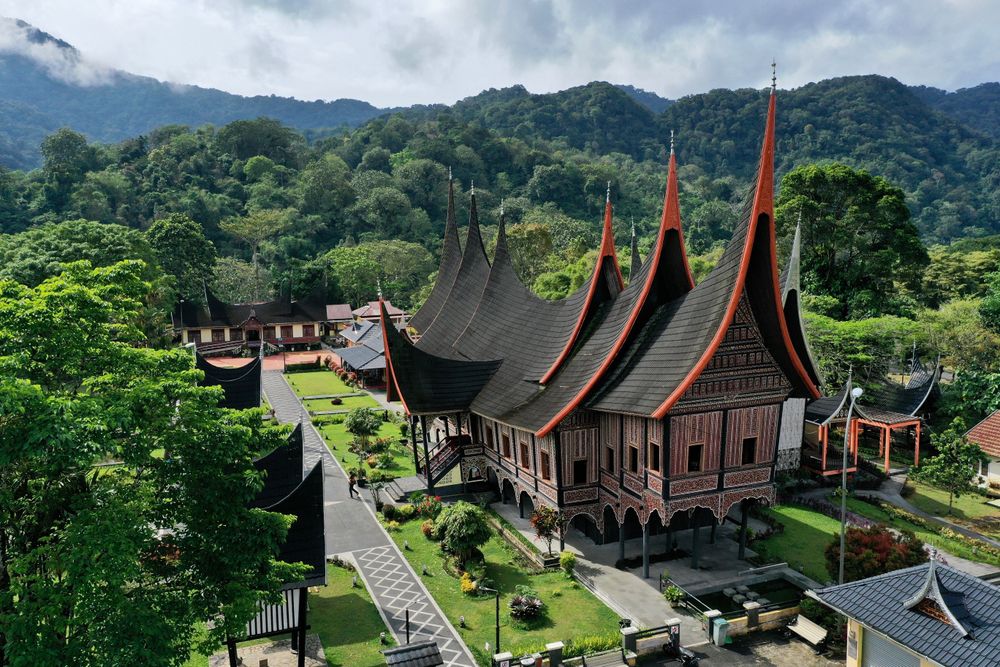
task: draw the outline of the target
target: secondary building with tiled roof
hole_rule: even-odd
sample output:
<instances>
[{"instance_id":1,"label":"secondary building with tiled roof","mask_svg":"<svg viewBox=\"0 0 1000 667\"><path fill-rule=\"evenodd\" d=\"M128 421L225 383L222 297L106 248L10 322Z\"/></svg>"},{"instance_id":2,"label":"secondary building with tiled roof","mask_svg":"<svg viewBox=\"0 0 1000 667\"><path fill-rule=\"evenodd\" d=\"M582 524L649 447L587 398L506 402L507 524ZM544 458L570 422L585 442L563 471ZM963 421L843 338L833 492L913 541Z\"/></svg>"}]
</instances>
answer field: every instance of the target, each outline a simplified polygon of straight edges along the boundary
<instances>
[{"instance_id":1,"label":"secondary building with tiled roof","mask_svg":"<svg viewBox=\"0 0 1000 667\"><path fill-rule=\"evenodd\" d=\"M1000 488L1000 410L990 414L966 433L967 439L978 446L990 461L986 466L980 465L979 474L984 477L990 485Z\"/></svg>"},{"instance_id":2,"label":"secondary building with tiled roof","mask_svg":"<svg viewBox=\"0 0 1000 667\"><path fill-rule=\"evenodd\" d=\"M430 487L451 466L461 465L462 483L487 482L527 512L542 504L559 509L572 524L601 543L624 540L721 521L733 508L774 501L774 471L779 440L800 441L805 400L819 396L815 367L807 353L800 317L789 318L788 293L797 293L797 269L785 285L778 281L773 203L776 95L771 91L758 172L732 237L715 269L696 286L687 262L680 214L676 156L671 143L662 214L653 247L643 260L634 242L629 283L624 282L615 249L610 187L606 198L601 242L593 272L579 290L558 301L542 300L521 283L512 265L502 211L492 264L483 248L474 191L465 246L460 246L451 187L439 278L423 308L414 315L408 332L396 331L382 312L389 397L401 401L423 446L421 469ZM433 444L427 435L441 429L447 437ZM649 539L644 541L644 571L648 573Z\"/></svg>"},{"instance_id":3,"label":"secondary building with tiled roof","mask_svg":"<svg viewBox=\"0 0 1000 667\"><path fill-rule=\"evenodd\" d=\"M939 665L943 667L993 667L1000 663L1000 588L973 576L939 563L932 559L929 563L813 592L811 596L848 618L846 667L870 667Z\"/></svg>"}]
</instances>

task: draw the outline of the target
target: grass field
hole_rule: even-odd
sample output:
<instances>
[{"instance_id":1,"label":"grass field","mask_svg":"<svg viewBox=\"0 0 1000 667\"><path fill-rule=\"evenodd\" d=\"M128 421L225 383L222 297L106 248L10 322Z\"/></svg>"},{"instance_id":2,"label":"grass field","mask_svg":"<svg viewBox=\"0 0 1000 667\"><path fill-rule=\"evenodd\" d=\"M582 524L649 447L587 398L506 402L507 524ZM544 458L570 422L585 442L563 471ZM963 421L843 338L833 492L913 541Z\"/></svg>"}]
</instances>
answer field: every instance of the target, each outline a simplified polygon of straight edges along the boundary
<instances>
[{"instance_id":1,"label":"grass field","mask_svg":"<svg viewBox=\"0 0 1000 667\"><path fill-rule=\"evenodd\" d=\"M304 401L305 408L310 412L325 411L348 411L354 408L360 407L379 408L379 404L370 396L366 394L354 396L344 396L340 398L342 404L334 405L331 399L313 399Z\"/></svg>"},{"instance_id":2,"label":"grass field","mask_svg":"<svg viewBox=\"0 0 1000 667\"><path fill-rule=\"evenodd\" d=\"M298 396L347 394L358 390L348 387L334 372L326 370L284 374L293 390Z\"/></svg>"},{"instance_id":3,"label":"grass field","mask_svg":"<svg viewBox=\"0 0 1000 667\"><path fill-rule=\"evenodd\" d=\"M390 451L393 457L393 465L384 470L398 477L405 477L415 475L416 473L411 450L406 446L398 443L401 436L398 423L384 422L377 437L391 439L394 443L391 447ZM348 445L353 437L346 429L343 424L328 424L316 426L329 448L338 458L346 457L346 463L353 467L356 463L356 456L348 452Z\"/></svg>"},{"instance_id":4,"label":"grass field","mask_svg":"<svg viewBox=\"0 0 1000 667\"><path fill-rule=\"evenodd\" d=\"M779 506L765 510L785 526L784 532L753 544L752 549L768 559L787 562L792 568L799 569L807 576L821 584L831 580L826 568L824 552L828 544L839 534L840 526L839 521L818 512L797 506Z\"/></svg>"},{"instance_id":5,"label":"grass field","mask_svg":"<svg viewBox=\"0 0 1000 667\"><path fill-rule=\"evenodd\" d=\"M948 516L948 493L933 486L911 480L906 484L914 489L914 493L906 498L908 502L927 513L937 516L945 517L955 522L966 526L988 536L1000 539L1000 508L986 504L988 499L978 494L968 494L954 499L952 514Z\"/></svg>"},{"instance_id":6,"label":"grass field","mask_svg":"<svg viewBox=\"0 0 1000 667\"><path fill-rule=\"evenodd\" d=\"M540 649L548 642L598 635L618 636L618 616L574 580L567 579L561 571L533 574L520 565L513 549L500 537L494 536L482 549L487 565L487 576L495 582L501 593L501 645L503 650L513 652L515 656ZM483 650L486 642L494 646L495 624L495 601L493 597L476 597L461 593L459 580L444 571L444 560L438 544L430 541L421 534L419 519L402 524L400 531L391 534L401 548L405 539L412 549L402 551L418 574L426 563L429 574L421 578L443 611L482 664L489 664ZM546 618L534 629L512 628L508 605L517 585L527 585L536 590L546 607ZM460 628L459 617L464 615L467 628Z\"/></svg>"},{"instance_id":7,"label":"grass field","mask_svg":"<svg viewBox=\"0 0 1000 667\"><path fill-rule=\"evenodd\" d=\"M380 645L379 634L387 630L366 589L359 584L359 588L352 588L353 572L331 565L328 569L328 583L317 592L312 592L309 597L311 633L317 633L321 640L328 663L331 667L378 667L386 663L380 651L387 646ZM184 667L207 667L209 657L202 655L191 656ZM391 633L386 633L392 645Z\"/></svg>"}]
</instances>

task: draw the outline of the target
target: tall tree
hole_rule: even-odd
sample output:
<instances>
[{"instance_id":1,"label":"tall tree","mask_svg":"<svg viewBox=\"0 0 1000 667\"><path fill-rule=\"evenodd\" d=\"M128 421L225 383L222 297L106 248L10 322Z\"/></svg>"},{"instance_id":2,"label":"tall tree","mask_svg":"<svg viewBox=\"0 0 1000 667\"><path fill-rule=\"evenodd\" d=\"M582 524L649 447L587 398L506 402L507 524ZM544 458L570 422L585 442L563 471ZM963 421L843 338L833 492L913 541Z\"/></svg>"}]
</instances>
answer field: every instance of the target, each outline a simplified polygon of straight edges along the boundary
<instances>
[{"instance_id":1,"label":"tall tree","mask_svg":"<svg viewBox=\"0 0 1000 667\"><path fill-rule=\"evenodd\" d=\"M949 496L948 514L952 513L954 498L973 491L973 482L978 472L979 464L987 460L979 446L968 441L963 434L966 430L964 422L956 419L946 430L933 436L933 443L938 453L922 462L917 474L919 478L948 492Z\"/></svg>"},{"instance_id":2,"label":"tall tree","mask_svg":"<svg viewBox=\"0 0 1000 667\"><path fill-rule=\"evenodd\" d=\"M132 664L180 667L193 649L212 650L227 634L238 634L255 613L258 599L274 600L281 583L300 573L301 567L275 563L277 547L287 531L288 518L246 507L262 482L252 463L256 454L281 442L282 432L262 424L260 410L238 412L219 409L220 389L199 387L191 357L180 350L161 351L134 347L143 337L136 324L141 299L148 288L135 261L96 269L81 261L35 288L0 280L0 610L0 665L14 667L102 666ZM206 638L196 636L197 623L213 621Z\"/></svg>"},{"instance_id":3,"label":"tall tree","mask_svg":"<svg viewBox=\"0 0 1000 667\"><path fill-rule=\"evenodd\" d=\"M222 222L220 228L242 240L250 247L254 269L254 299L260 301L260 283L259 252L261 243L288 228L291 224L291 217L295 212L290 209L283 210L259 210L250 212L245 217L231 218Z\"/></svg>"},{"instance_id":4,"label":"tall tree","mask_svg":"<svg viewBox=\"0 0 1000 667\"><path fill-rule=\"evenodd\" d=\"M782 179L776 210L779 233L789 245L800 215L802 223L802 279L805 292L832 296L839 301L839 319L858 318L889 314L906 314L908 306L899 296L898 282L917 292L924 267L929 263L928 255L910 218L903 191L882 178L842 164L805 165L790 171Z\"/></svg>"},{"instance_id":5,"label":"tall tree","mask_svg":"<svg viewBox=\"0 0 1000 667\"><path fill-rule=\"evenodd\" d=\"M202 227L183 214L171 214L156 221L146 232L146 237L162 268L176 279L178 294L184 298L198 300L199 295L204 294L204 286L212 275L216 260L216 252L214 244L205 237Z\"/></svg>"}]
</instances>

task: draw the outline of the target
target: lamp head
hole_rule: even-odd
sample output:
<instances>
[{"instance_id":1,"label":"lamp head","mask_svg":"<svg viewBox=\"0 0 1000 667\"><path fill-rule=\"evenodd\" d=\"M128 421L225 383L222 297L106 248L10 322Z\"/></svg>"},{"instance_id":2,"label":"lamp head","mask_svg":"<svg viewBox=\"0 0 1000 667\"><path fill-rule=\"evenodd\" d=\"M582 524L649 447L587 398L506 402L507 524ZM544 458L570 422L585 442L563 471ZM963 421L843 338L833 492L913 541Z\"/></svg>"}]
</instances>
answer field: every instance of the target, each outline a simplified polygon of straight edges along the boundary
<instances>
[{"instance_id":1,"label":"lamp head","mask_svg":"<svg viewBox=\"0 0 1000 667\"><path fill-rule=\"evenodd\" d=\"M854 387L851 391L852 400L856 400L861 397L863 393L863 389L860 387Z\"/></svg>"}]
</instances>

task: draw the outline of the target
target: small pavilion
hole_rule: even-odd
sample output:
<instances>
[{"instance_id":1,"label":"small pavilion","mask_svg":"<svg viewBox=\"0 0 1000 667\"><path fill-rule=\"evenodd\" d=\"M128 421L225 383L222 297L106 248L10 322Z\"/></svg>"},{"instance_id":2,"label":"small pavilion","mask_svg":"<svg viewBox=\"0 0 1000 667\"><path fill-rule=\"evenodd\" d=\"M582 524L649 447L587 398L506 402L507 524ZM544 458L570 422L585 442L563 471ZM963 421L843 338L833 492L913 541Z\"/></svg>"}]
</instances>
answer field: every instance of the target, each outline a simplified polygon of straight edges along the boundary
<instances>
[{"instance_id":1,"label":"small pavilion","mask_svg":"<svg viewBox=\"0 0 1000 667\"><path fill-rule=\"evenodd\" d=\"M842 468L843 451L830 441L831 432L838 431L840 440L847 430L849 472L857 472L860 441L873 431L877 432L878 444L877 455L887 474L890 469L890 453L893 442L903 440L908 446L911 441L914 454L913 465L919 465L923 421L936 390L941 372L940 364L936 363L932 369L927 368L914 356L909 377L905 385L885 380L861 396L855 406L850 425L847 423L848 401L853 384L851 378L836 395L815 400L807 406L802 463L806 468L824 476L839 474Z\"/></svg>"}]
</instances>

